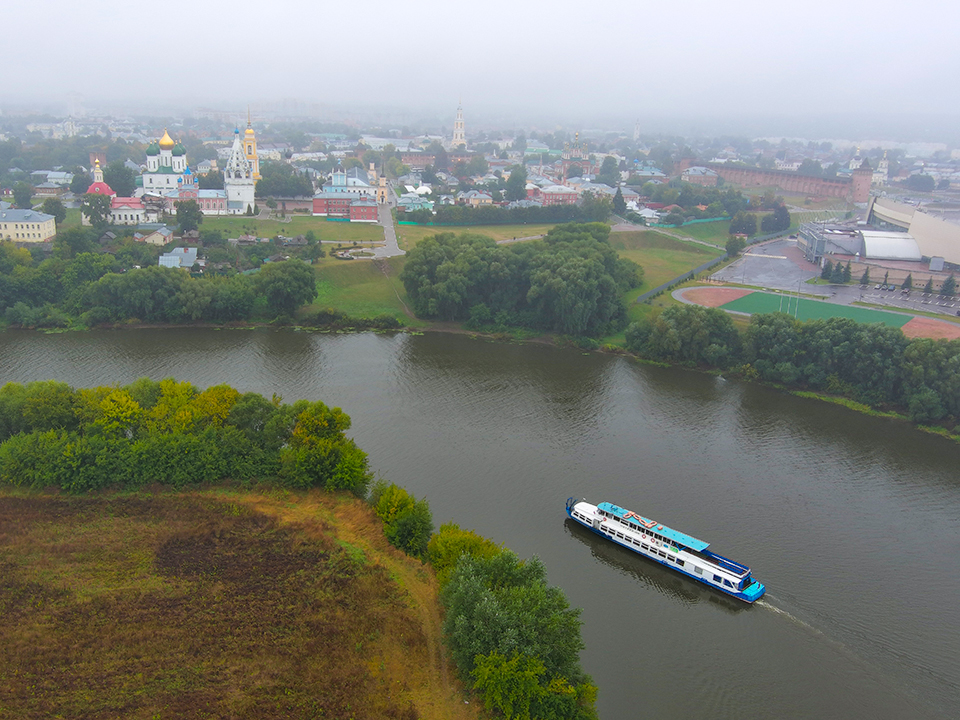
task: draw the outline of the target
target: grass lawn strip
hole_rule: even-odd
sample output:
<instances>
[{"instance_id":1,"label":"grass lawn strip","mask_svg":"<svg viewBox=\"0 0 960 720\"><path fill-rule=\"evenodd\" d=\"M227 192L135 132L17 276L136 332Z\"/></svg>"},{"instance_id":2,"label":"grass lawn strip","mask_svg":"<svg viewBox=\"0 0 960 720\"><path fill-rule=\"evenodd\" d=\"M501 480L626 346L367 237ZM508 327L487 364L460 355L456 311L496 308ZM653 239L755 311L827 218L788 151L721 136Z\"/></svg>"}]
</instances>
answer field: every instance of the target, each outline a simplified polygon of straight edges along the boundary
<instances>
[{"instance_id":1,"label":"grass lawn strip","mask_svg":"<svg viewBox=\"0 0 960 720\"><path fill-rule=\"evenodd\" d=\"M486 236L498 241L543 235L556 225L554 224L463 226L437 226L403 225L397 224L396 231L399 246L403 249L408 251L425 238L442 233L453 233L458 235L466 233Z\"/></svg>"},{"instance_id":2,"label":"grass lawn strip","mask_svg":"<svg viewBox=\"0 0 960 720\"><path fill-rule=\"evenodd\" d=\"M872 323L881 322L891 327L900 328L911 320L911 316L863 308L833 304L822 301L811 300L786 294L775 294L755 292L719 306L725 310L752 314L782 312L796 316L801 321L839 317L849 318L862 323Z\"/></svg>"}]
</instances>

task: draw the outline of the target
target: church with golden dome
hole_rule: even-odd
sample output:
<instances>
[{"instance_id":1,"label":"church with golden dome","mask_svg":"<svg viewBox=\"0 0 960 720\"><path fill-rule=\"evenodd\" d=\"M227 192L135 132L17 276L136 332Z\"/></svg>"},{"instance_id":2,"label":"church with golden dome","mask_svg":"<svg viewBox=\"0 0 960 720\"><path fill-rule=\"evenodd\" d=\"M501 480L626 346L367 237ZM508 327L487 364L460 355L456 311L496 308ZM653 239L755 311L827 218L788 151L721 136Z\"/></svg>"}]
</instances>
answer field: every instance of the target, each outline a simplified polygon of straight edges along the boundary
<instances>
[{"instance_id":1,"label":"church with golden dome","mask_svg":"<svg viewBox=\"0 0 960 720\"><path fill-rule=\"evenodd\" d=\"M188 171L186 156L186 150L182 143L174 141L165 128L162 138L149 144L146 150L147 160L147 167L143 174L143 190L145 194L165 195L169 191L176 190L181 186Z\"/></svg>"},{"instance_id":2,"label":"church with golden dome","mask_svg":"<svg viewBox=\"0 0 960 720\"><path fill-rule=\"evenodd\" d=\"M255 184L260 178L256 136L248 115L247 127L243 135L237 127L229 162L224 169L224 189L199 189L197 178L187 165L186 150L182 143L174 140L166 129L160 139L149 144L146 150L147 166L142 175L142 195L152 197L151 205L170 213L175 212L176 203L183 200L196 201L204 215L252 214L255 207Z\"/></svg>"}]
</instances>

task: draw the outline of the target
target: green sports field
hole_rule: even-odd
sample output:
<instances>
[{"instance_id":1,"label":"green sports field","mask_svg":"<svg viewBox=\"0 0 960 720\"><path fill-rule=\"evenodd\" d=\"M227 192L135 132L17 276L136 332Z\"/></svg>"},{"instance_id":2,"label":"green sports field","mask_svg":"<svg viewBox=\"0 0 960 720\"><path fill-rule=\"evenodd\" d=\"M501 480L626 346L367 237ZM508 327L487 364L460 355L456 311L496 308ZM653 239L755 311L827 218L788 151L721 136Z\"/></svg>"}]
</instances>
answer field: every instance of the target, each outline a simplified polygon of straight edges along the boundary
<instances>
[{"instance_id":1,"label":"green sports field","mask_svg":"<svg viewBox=\"0 0 960 720\"><path fill-rule=\"evenodd\" d=\"M725 310L752 314L782 312L794 315L801 321L839 317L849 318L862 323L875 323L880 322L891 327L900 328L912 319L910 315L897 314L878 310L833 304L822 301L812 300L784 294L780 295L758 292L754 292L720 306Z\"/></svg>"}]
</instances>

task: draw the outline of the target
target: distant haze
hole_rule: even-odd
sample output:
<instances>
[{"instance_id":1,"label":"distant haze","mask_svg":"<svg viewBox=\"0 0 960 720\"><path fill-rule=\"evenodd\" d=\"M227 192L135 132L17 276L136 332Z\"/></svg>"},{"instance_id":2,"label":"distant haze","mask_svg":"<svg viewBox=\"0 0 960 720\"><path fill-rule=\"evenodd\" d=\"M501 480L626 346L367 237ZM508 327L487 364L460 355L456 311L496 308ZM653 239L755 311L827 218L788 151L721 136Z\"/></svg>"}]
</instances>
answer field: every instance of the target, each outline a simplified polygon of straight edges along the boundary
<instances>
[{"instance_id":1,"label":"distant haze","mask_svg":"<svg viewBox=\"0 0 960 720\"><path fill-rule=\"evenodd\" d=\"M273 104L292 99L315 115L325 108L395 109L397 116L434 117L449 124L461 95L468 121L501 125L538 123L630 126L638 118L645 130L700 133L913 135L926 139L954 132L960 113L956 76L960 61L956 32L960 11L953 3L843 0L776 3L742 0L722 4L681 0L662 4L603 0L592 2L436 2L310 2L237 0L231 4L175 1L148 5L108 0L94 4L49 0L3 8L5 75L0 110L33 104L53 112L105 105L173 114L203 107L226 109Z\"/></svg>"}]
</instances>

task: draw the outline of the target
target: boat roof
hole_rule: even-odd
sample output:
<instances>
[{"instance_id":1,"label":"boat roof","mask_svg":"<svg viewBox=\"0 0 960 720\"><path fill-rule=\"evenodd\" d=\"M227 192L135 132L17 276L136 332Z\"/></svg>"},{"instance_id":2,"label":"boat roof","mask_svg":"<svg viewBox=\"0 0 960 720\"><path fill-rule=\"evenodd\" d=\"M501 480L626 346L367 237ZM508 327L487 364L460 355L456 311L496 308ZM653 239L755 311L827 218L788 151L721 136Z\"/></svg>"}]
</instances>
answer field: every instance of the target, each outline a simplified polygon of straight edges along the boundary
<instances>
[{"instance_id":1,"label":"boat roof","mask_svg":"<svg viewBox=\"0 0 960 720\"><path fill-rule=\"evenodd\" d=\"M601 509L649 531L653 531L681 545L697 551L704 551L710 544L656 522L649 518L643 517L609 502L601 502L597 507ZM651 523L655 523L650 528L644 527Z\"/></svg>"}]
</instances>

